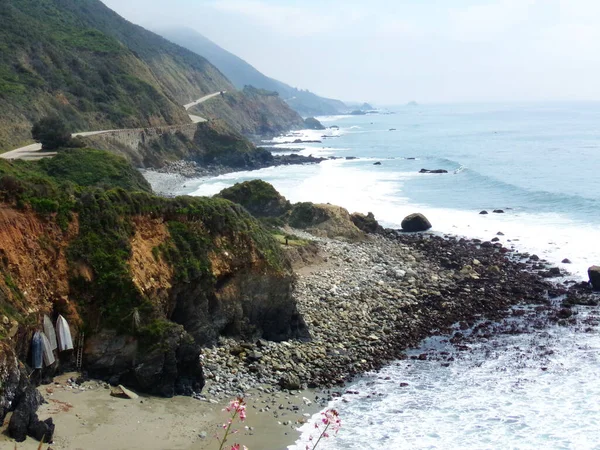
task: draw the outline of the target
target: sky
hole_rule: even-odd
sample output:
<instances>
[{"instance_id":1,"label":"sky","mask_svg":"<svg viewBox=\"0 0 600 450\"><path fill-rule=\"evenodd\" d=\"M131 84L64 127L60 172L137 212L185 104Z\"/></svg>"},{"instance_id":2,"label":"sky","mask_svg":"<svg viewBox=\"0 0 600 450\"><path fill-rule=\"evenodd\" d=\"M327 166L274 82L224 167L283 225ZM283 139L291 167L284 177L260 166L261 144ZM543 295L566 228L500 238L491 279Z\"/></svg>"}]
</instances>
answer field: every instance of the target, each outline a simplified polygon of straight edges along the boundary
<instances>
[{"instance_id":1,"label":"sky","mask_svg":"<svg viewBox=\"0 0 600 450\"><path fill-rule=\"evenodd\" d=\"M600 1L596 0L211 0L103 0L105 4L129 20L146 27L183 26L195 29L222 47L242 58L267 75L299 88L308 89L321 95L346 100L367 101L382 105L400 104L413 100L424 103L600 100Z\"/></svg>"}]
</instances>

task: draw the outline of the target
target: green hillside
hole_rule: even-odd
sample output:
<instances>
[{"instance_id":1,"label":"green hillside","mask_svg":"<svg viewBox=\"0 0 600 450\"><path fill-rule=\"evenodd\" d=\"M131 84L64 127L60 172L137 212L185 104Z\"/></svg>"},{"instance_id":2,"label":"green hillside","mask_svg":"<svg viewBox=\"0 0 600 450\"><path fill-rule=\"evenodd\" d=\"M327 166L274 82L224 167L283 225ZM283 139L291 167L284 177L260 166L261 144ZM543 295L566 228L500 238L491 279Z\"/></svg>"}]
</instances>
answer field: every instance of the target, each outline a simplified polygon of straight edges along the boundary
<instances>
[{"instance_id":1,"label":"green hillside","mask_svg":"<svg viewBox=\"0 0 600 450\"><path fill-rule=\"evenodd\" d=\"M71 131L149 126L190 122L181 105L209 93L233 88L228 80L205 59L123 19L98 0L0 0L0 128L0 150L6 150L30 140L30 130L32 122L46 115L58 114L66 121Z\"/></svg>"},{"instance_id":2,"label":"green hillside","mask_svg":"<svg viewBox=\"0 0 600 450\"><path fill-rule=\"evenodd\" d=\"M304 122L299 114L282 101L278 93L255 88L247 85L243 90L224 93L224 94L192 108L192 113L211 119L222 119L234 130L246 136L269 136L281 134L290 130L304 128Z\"/></svg>"},{"instance_id":3,"label":"green hillside","mask_svg":"<svg viewBox=\"0 0 600 450\"><path fill-rule=\"evenodd\" d=\"M244 60L222 48L201 34L193 30L184 28L170 28L156 31L160 34L173 42L185 47L206 58L227 76L230 81L239 89L249 85L262 89L278 92L282 98L296 111L305 116L326 115L347 112L348 108L342 101L321 97L311 92L294 88L284 83L266 76Z\"/></svg>"}]
</instances>

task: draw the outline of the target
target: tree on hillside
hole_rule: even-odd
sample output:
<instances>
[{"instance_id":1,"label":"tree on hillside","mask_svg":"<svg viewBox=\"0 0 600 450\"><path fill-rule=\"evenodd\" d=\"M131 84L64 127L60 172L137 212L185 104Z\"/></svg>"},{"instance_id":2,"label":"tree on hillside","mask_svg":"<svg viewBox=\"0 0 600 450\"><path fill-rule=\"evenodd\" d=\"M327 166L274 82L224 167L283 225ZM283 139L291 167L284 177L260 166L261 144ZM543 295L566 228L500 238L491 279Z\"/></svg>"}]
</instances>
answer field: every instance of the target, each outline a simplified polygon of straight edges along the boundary
<instances>
[{"instance_id":1,"label":"tree on hillside","mask_svg":"<svg viewBox=\"0 0 600 450\"><path fill-rule=\"evenodd\" d=\"M63 147L69 146L72 140L71 138L71 134L68 130L66 125L59 117L45 117L34 124L31 131L33 139L37 142L42 144L42 150L54 150Z\"/></svg>"}]
</instances>

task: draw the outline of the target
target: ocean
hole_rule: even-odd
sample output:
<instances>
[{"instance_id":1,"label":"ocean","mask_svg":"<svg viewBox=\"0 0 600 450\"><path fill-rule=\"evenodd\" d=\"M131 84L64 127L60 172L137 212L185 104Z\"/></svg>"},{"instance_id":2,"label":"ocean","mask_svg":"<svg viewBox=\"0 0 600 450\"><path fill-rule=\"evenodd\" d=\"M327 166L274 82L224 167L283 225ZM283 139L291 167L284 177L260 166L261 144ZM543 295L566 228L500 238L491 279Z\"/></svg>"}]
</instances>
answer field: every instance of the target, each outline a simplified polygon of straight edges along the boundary
<instances>
[{"instance_id":1,"label":"ocean","mask_svg":"<svg viewBox=\"0 0 600 450\"><path fill-rule=\"evenodd\" d=\"M271 183L292 202L309 201L341 205L352 212L372 212L385 227L398 227L405 216L416 211L427 215L436 232L489 240L502 231L501 242L517 251L533 253L570 272L573 279L587 279L587 268L600 262L600 104L592 103L546 104L426 105L390 108L391 114L320 117L327 130L299 132L276 138L278 150L284 153L301 147L300 154L341 158L316 165L276 167L250 172L239 172L208 179L186 181L177 194L212 195L236 182L260 178ZM344 425L337 438L327 440L321 447L328 449L548 449L600 449L600 335L595 320L585 330L556 326L522 335L499 335L491 342L483 341L458 356L448 368L435 361L398 361L376 374L367 374L348 388L364 393L331 403L340 410ZM419 352L445 345L443 337L424 342ZM447 174L420 174L421 169L447 169ZM551 351L541 361L537 347L542 344ZM323 141L310 144L291 144L295 139ZM310 423L304 430L298 449L310 431ZM503 215L491 212L496 209L504 210ZM582 308L581 315L594 313ZM567 257L572 264L560 263Z\"/></svg>"}]
</instances>

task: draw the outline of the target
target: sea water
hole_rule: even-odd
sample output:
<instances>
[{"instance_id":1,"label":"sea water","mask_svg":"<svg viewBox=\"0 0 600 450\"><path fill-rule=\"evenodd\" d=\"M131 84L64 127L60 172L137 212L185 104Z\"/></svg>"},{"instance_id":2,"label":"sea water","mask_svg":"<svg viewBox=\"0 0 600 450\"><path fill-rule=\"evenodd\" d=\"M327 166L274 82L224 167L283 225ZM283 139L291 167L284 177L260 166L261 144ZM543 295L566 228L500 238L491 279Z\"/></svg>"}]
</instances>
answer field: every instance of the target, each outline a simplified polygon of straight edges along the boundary
<instances>
[{"instance_id":1,"label":"sea water","mask_svg":"<svg viewBox=\"0 0 600 450\"><path fill-rule=\"evenodd\" d=\"M373 212L382 225L398 228L404 216L414 212L423 212L433 224L433 231L491 240L500 231L502 243L518 251L534 253L569 272L577 279L587 279L586 268L600 261L600 103L484 105L442 105L392 108L393 114L320 117L327 131L306 131L276 138L278 150L284 153L301 148L300 154L340 158L313 165L277 167L186 182L178 194L212 195L237 182L259 178L270 182L292 202L307 201L337 204L361 213ZM502 335L495 337L493 345L486 341L457 356L448 368L434 361L402 361L386 367L381 373L367 375L350 388L365 394L331 404L340 410L344 425L338 437L322 444L326 449L488 449L600 449L600 339L597 325L584 330L556 327L518 336ZM535 347L542 343L553 351L541 361ZM448 174L419 174L421 168L447 170ZM299 444L301 449L312 427L309 423ZM310 144L292 144L297 139L323 141ZM491 212L496 209L504 210L503 215ZM423 348L438 343L426 341ZM566 257L572 264L560 263Z\"/></svg>"}]
</instances>

